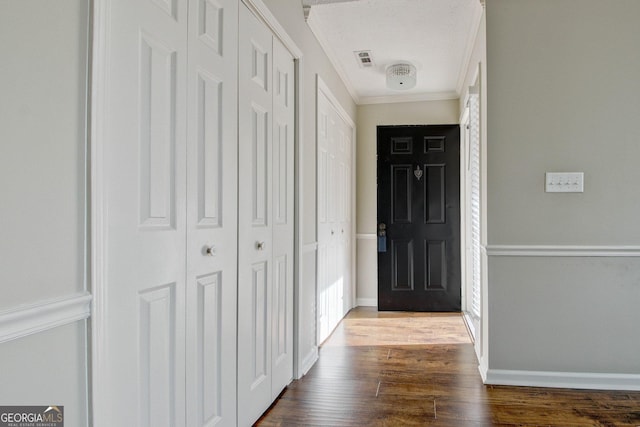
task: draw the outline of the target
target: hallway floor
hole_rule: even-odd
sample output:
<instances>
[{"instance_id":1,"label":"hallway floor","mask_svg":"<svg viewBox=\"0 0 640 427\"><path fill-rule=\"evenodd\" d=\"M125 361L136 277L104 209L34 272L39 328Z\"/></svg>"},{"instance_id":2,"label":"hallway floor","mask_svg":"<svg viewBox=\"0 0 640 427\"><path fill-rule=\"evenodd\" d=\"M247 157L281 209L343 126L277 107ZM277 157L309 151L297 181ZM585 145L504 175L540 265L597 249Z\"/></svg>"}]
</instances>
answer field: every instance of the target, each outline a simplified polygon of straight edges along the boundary
<instances>
[{"instance_id":1,"label":"hallway floor","mask_svg":"<svg viewBox=\"0 0 640 427\"><path fill-rule=\"evenodd\" d=\"M456 314L378 312L372 308L358 308L351 311L321 348L319 360L304 378L292 383L256 425L263 426L493 426L640 426L640 392L617 392L494 386L483 386L477 367L476 357L461 316Z\"/></svg>"}]
</instances>

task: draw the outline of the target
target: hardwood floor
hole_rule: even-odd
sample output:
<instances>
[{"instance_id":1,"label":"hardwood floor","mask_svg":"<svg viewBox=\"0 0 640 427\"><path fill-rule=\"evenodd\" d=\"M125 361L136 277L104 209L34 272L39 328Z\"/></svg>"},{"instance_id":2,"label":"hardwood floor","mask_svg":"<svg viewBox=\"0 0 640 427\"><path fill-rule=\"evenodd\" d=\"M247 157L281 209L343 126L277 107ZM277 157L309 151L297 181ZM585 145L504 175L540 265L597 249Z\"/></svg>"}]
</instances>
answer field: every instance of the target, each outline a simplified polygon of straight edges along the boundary
<instances>
[{"instance_id":1,"label":"hardwood floor","mask_svg":"<svg viewBox=\"0 0 640 427\"><path fill-rule=\"evenodd\" d=\"M478 370L474 351L461 317L457 314L405 313L378 312L370 308L359 308L351 311L321 348L319 360L304 378L291 384L256 425L265 426L514 426L640 426L640 392L615 392L495 386L483 386Z\"/></svg>"}]
</instances>

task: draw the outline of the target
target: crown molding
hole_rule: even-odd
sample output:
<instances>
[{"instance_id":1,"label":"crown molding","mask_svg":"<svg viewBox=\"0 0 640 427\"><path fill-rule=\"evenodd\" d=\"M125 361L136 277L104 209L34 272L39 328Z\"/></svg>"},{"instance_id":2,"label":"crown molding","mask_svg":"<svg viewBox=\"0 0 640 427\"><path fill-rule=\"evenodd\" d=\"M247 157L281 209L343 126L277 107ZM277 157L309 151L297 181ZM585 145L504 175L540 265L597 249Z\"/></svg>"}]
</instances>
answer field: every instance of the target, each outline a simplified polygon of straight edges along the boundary
<instances>
[{"instance_id":1,"label":"crown molding","mask_svg":"<svg viewBox=\"0 0 640 427\"><path fill-rule=\"evenodd\" d=\"M307 24L311 30L316 39L327 56L351 97L356 104L360 104L360 99L350 81L347 74L337 59L335 53L326 41L326 37L320 28L316 25L312 15L310 15Z\"/></svg>"},{"instance_id":2,"label":"crown molding","mask_svg":"<svg viewBox=\"0 0 640 427\"><path fill-rule=\"evenodd\" d=\"M483 0L480 0L481 6L477 11L473 18L472 26L467 39L463 63L463 66L460 68L456 88L456 92L461 96L464 92L464 86L469 69L476 41L478 37L484 11L484 4Z\"/></svg>"}]
</instances>

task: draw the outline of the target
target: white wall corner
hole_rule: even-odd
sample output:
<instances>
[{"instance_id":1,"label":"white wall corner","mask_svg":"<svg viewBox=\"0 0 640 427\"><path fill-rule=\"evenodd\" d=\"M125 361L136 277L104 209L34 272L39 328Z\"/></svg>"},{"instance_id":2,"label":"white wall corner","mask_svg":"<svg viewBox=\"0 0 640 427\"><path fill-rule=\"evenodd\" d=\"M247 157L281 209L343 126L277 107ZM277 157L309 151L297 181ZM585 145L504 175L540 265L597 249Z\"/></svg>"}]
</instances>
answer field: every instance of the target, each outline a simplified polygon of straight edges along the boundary
<instances>
[{"instance_id":1,"label":"white wall corner","mask_svg":"<svg viewBox=\"0 0 640 427\"><path fill-rule=\"evenodd\" d=\"M489 369L483 378L484 384L537 387L562 388L583 389L610 390L640 391L640 375L636 374L579 373L566 372L529 371L511 370Z\"/></svg>"},{"instance_id":2,"label":"white wall corner","mask_svg":"<svg viewBox=\"0 0 640 427\"><path fill-rule=\"evenodd\" d=\"M23 337L77 321L87 319L92 311L90 307L92 296L86 292L65 297L10 309L0 312L0 343Z\"/></svg>"}]
</instances>

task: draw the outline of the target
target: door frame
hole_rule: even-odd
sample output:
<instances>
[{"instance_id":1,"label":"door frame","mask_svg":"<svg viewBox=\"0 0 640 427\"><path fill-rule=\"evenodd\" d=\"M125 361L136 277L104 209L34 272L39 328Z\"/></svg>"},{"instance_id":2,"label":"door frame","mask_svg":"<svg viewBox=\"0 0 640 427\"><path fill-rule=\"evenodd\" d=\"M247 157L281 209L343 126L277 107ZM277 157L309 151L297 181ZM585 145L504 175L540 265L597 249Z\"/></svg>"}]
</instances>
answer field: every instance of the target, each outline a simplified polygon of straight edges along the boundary
<instances>
[{"instance_id":1,"label":"door frame","mask_svg":"<svg viewBox=\"0 0 640 427\"><path fill-rule=\"evenodd\" d=\"M90 31L91 37L89 81L89 130L90 140L88 145L89 157L90 195L89 207L90 223L88 248L90 265L90 291L92 295L88 351L90 363L87 374L89 379L87 388L90 423L96 425L95 420L109 419L108 397L100 386L104 382L107 371L103 355L107 346L106 268L108 209L106 202L106 190L108 183L106 179L104 151L109 139L107 131L109 122L108 111L110 83L107 74L110 64L109 51L111 34L109 25L111 0L92 0L90 16ZM262 20L293 56L295 77L294 88L295 119L294 144L294 177L295 181L294 192L294 310L293 338L294 378L300 378L303 373L299 372L298 349L299 312L301 305L298 300L301 277L300 261L302 257L302 197L303 185L301 167L303 157L302 136L303 99L302 95L303 53L262 0L241 0L258 18Z\"/></svg>"}]
</instances>

